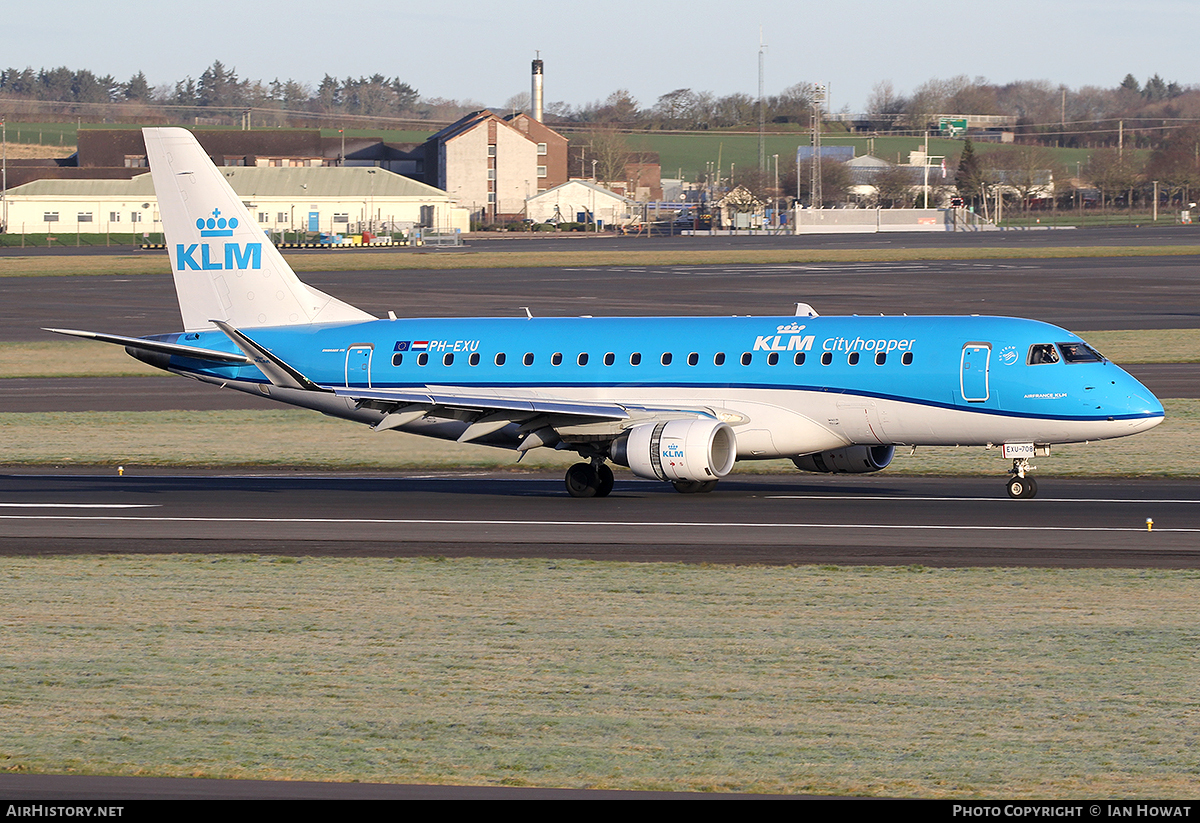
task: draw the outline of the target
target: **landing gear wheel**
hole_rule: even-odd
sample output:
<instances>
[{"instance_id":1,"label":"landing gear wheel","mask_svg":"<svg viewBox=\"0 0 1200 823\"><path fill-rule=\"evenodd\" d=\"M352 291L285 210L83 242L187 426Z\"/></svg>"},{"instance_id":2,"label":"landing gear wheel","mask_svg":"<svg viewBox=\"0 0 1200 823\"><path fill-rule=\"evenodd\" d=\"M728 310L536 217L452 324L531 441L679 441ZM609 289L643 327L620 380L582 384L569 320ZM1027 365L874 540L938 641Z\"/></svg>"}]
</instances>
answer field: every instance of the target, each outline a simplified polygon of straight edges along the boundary
<instances>
[{"instance_id":1,"label":"landing gear wheel","mask_svg":"<svg viewBox=\"0 0 1200 823\"><path fill-rule=\"evenodd\" d=\"M611 469L605 463L599 463L593 466L598 479L598 484L595 497L605 497L609 495L613 489L615 481L614 475Z\"/></svg>"},{"instance_id":2,"label":"landing gear wheel","mask_svg":"<svg viewBox=\"0 0 1200 823\"><path fill-rule=\"evenodd\" d=\"M570 496L577 498L589 498L598 496L601 488L601 476L589 463L578 463L571 466L567 471L565 477L565 485Z\"/></svg>"},{"instance_id":3,"label":"landing gear wheel","mask_svg":"<svg viewBox=\"0 0 1200 823\"><path fill-rule=\"evenodd\" d=\"M1034 497L1037 492L1037 485L1035 480L1031 477L1026 477L1012 476L1007 483L1007 492L1010 498L1017 499L1029 499Z\"/></svg>"},{"instance_id":4,"label":"landing gear wheel","mask_svg":"<svg viewBox=\"0 0 1200 823\"><path fill-rule=\"evenodd\" d=\"M717 480L702 481L676 480L671 483L679 493L688 494L708 493L714 490L717 484Z\"/></svg>"}]
</instances>

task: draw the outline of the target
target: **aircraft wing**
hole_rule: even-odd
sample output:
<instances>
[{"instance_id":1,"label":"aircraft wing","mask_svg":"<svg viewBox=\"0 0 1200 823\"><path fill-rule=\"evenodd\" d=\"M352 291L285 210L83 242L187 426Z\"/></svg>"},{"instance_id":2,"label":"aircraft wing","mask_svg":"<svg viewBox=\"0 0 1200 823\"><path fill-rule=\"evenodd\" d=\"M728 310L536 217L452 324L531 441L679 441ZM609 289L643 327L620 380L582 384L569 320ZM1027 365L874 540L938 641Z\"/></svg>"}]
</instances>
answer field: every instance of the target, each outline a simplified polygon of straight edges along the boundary
<instances>
[{"instance_id":1,"label":"aircraft wing","mask_svg":"<svg viewBox=\"0 0 1200 823\"><path fill-rule=\"evenodd\" d=\"M714 416L709 409L656 408L595 400L578 400L513 389L491 391L450 386L430 386L399 389L322 386L323 390L354 400L361 407L374 408L386 414L374 428L378 431L399 427L425 416L463 420L469 424L458 438L459 442L470 442L512 424L527 435L516 448L521 451L566 439L578 441L610 440L633 423L651 420L689 419Z\"/></svg>"},{"instance_id":2,"label":"aircraft wing","mask_svg":"<svg viewBox=\"0 0 1200 823\"><path fill-rule=\"evenodd\" d=\"M464 421L468 425L459 437L459 442L469 442L515 424L524 436L517 449L523 451L569 436L583 440L612 438L624 428L627 421L638 420L713 417L708 409L657 409L596 400L578 400L518 389L488 389L432 385L401 388L364 388L315 383L282 359L225 321L213 320L214 324L259 368L272 384L278 387L330 393L353 401L361 408L372 408L385 415L373 428L378 431L398 428L426 416Z\"/></svg>"},{"instance_id":3,"label":"aircraft wing","mask_svg":"<svg viewBox=\"0 0 1200 823\"><path fill-rule=\"evenodd\" d=\"M340 396L349 397L365 405L416 404L471 411L504 411L570 415L597 419L620 420L630 418L629 412L622 405L591 401L576 401L533 394L484 394L472 390L441 386L426 386L422 389L373 389L324 387Z\"/></svg>"}]
</instances>

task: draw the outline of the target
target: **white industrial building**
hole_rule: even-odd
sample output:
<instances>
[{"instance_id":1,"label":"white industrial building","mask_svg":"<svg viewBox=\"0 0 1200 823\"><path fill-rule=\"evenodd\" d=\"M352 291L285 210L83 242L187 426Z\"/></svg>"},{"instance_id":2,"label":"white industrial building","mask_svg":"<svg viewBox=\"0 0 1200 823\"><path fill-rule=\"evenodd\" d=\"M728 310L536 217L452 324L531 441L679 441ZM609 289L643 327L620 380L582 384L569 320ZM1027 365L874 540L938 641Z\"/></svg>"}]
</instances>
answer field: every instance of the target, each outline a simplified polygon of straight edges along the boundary
<instances>
[{"instance_id":1,"label":"white industrial building","mask_svg":"<svg viewBox=\"0 0 1200 823\"><path fill-rule=\"evenodd\" d=\"M572 180L529 198L527 202L528 218L538 223L589 222L598 221L605 226L615 226L625 224L635 217L632 201L601 186L585 180Z\"/></svg>"},{"instance_id":2,"label":"white industrial building","mask_svg":"<svg viewBox=\"0 0 1200 823\"><path fill-rule=\"evenodd\" d=\"M264 229L272 231L302 231L344 234L369 229L379 233L415 227L469 231L469 209L459 207L445 191L382 169L358 167L265 168L239 166L222 169L229 182ZM129 179L41 179L10 189L7 193L7 231L11 233L153 233L161 231L156 199L149 172Z\"/></svg>"}]
</instances>

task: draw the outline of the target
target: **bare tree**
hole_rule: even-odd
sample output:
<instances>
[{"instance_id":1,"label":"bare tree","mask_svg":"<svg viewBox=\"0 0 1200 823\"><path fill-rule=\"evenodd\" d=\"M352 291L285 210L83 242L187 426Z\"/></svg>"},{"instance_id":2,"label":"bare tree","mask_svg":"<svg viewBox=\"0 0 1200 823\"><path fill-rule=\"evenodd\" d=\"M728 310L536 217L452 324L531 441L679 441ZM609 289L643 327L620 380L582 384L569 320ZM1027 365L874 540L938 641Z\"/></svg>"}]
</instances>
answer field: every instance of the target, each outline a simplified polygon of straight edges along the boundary
<instances>
[{"instance_id":1,"label":"bare tree","mask_svg":"<svg viewBox=\"0 0 1200 823\"><path fill-rule=\"evenodd\" d=\"M1141 169L1134 160L1132 152L1122 152L1114 148L1099 149L1091 155L1088 165L1088 176L1101 192L1102 197L1112 203L1121 192L1131 192L1137 183Z\"/></svg>"},{"instance_id":2,"label":"bare tree","mask_svg":"<svg viewBox=\"0 0 1200 823\"><path fill-rule=\"evenodd\" d=\"M889 130L895 128L897 122L905 112L908 102L905 98L896 93L890 80L886 80L877 83L867 101L867 115L872 129L879 131Z\"/></svg>"},{"instance_id":3,"label":"bare tree","mask_svg":"<svg viewBox=\"0 0 1200 823\"><path fill-rule=\"evenodd\" d=\"M1000 171L1004 185L1015 192L1022 204L1022 211L1028 211L1031 199L1037 196L1053 198L1053 184L1056 164L1052 152L1042 147L1033 145L1025 145L1009 151L998 151L990 153L989 157L992 161L992 168Z\"/></svg>"},{"instance_id":4,"label":"bare tree","mask_svg":"<svg viewBox=\"0 0 1200 823\"><path fill-rule=\"evenodd\" d=\"M585 175L591 171L591 163L595 160L595 173L598 181L610 183L626 181L626 167L630 159L631 152L624 135L613 128L594 129L585 135L577 146L572 138L572 155L578 154L579 148L583 149L583 161Z\"/></svg>"}]
</instances>

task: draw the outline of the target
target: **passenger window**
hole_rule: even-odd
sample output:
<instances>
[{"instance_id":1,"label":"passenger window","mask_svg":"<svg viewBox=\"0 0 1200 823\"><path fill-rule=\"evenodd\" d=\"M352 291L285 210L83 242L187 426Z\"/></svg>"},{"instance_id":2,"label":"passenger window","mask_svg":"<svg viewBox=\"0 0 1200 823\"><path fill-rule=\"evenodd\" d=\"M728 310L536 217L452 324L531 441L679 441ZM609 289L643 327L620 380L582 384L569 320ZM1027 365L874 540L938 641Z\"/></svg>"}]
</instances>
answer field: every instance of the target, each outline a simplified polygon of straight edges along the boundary
<instances>
[{"instance_id":1,"label":"passenger window","mask_svg":"<svg viewBox=\"0 0 1200 823\"><path fill-rule=\"evenodd\" d=\"M773 352L768 355L767 362L769 363L767 364L772 366L777 365L779 358L778 353Z\"/></svg>"},{"instance_id":2,"label":"passenger window","mask_svg":"<svg viewBox=\"0 0 1200 823\"><path fill-rule=\"evenodd\" d=\"M1054 344L1035 344L1030 347L1027 362L1029 365L1050 364L1059 362L1059 356Z\"/></svg>"},{"instance_id":3,"label":"passenger window","mask_svg":"<svg viewBox=\"0 0 1200 823\"><path fill-rule=\"evenodd\" d=\"M418 355L417 361L419 366L425 366L428 361L428 353L423 352Z\"/></svg>"},{"instance_id":4,"label":"passenger window","mask_svg":"<svg viewBox=\"0 0 1200 823\"><path fill-rule=\"evenodd\" d=\"M396 367L400 366L403 361L403 353L395 353L392 358L392 365Z\"/></svg>"},{"instance_id":5,"label":"passenger window","mask_svg":"<svg viewBox=\"0 0 1200 823\"><path fill-rule=\"evenodd\" d=\"M804 364L806 359L806 354L802 352L798 352L794 357L794 361L795 365L799 366Z\"/></svg>"},{"instance_id":6,"label":"passenger window","mask_svg":"<svg viewBox=\"0 0 1200 823\"><path fill-rule=\"evenodd\" d=\"M663 366L666 366L671 364L673 358L671 353L667 352L662 354L660 361Z\"/></svg>"},{"instance_id":7,"label":"passenger window","mask_svg":"<svg viewBox=\"0 0 1200 823\"><path fill-rule=\"evenodd\" d=\"M827 366L831 364L832 360L832 352L824 352L821 357L821 365Z\"/></svg>"},{"instance_id":8,"label":"passenger window","mask_svg":"<svg viewBox=\"0 0 1200 823\"><path fill-rule=\"evenodd\" d=\"M630 359L629 361L631 366L636 366L640 365L641 359L641 355L639 352L635 352L630 355Z\"/></svg>"},{"instance_id":9,"label":"passenger window","mask_svg":"<svg viewBox=\"0 0 1200 823\"><path fill-rule=\"evenodd\" d=\"M469 366L477 366L480 361L480 355L476 352L470 355L469 360Z\"/></svg>"},{"instance_id":10,"label":"passenger window","mask_svg":"<svg viewBox=\"0 0 1200 823\"><path fill-rule=\"evenodd\" d=\"M697 352L692 352L688 354L687 362L689 366L697 366L699 357Z\"/></svg>"},{"instance_id":11,"label":"passenger window","mask_svg":"<svg viewBox=\"0 0 1200 823\"><path fill-rule=\"evenodd\" d=\"M534 362L534 353L526 353L523 358L523 362L525 366L531 366Z\"/></svg>"},{"instance_id":12,"label":"passenger window","mask_svg":"<svg viewBox=\"0 0 1200 823\"><path fill-rule=\"evenodd\" d=\"M495 365L500 366L504 365L506 361L506 354L502 352L495 354Z\"/></svg>"},{"instance_id":13,"label":"passenger window","mask_svg":"<svg viewBox=\"0 0 1200 823\"><path fill-rule=\"evenodd\" d=\"M876 353L875 360L876 365L884 365L886 361L886 353L882 351Z\"/></svg>"},{"instance_id":14,"label":"passenger window","mask_svg":"<svg viewBox=\"0 0 1200 823\"><path fill-rule=\"evenodd\" d=\"M607 352L604 357L603 361L605 366L610 366L614 365L615 361L615 353L611 352Z\"/></svg>"},{"instance_id":15,"label":"passenger window","mask_svg":"<svg viewBox=\"0 0 1200 823\"><path fill-rule=\"evenodd\" d=\"M859 352L855 351L856 352L850 352L847 359L849 365L853 366L858 364L860 357Z\"/></svg>"},{"instance_id":16,"label":"passenger window","mask_svg":"<svg viewBox=\"0 0 1200 823\"><path fill-rule=\"evenodd\" d=\"M902 357L902 364L906 366L911 365L913 361L913 352L905 352Z\"/></svg>"},{"instance_id":17,"label":"passenger window","mask_svg":"<svg viewBox=\"0 0 1200 823\"><path fill-rule=\"evenodd\" d=\"M587 365L589 358L588 353L580 353L577 358L577 363L579 366L583 366Z\"/></svg>"},{"instance_id":18,"label":"passenger window","mask_svg":"<svg viewBox=\"0 0 1200 823\"><path fill-rule=\"evenodd\" d=\"M721 352L717 352L714 357L714 365L719 366L723 365L726 358L725 353Z\"/></svg>"},{"instance_id":19,"label":"passenger window","mask_svg":"<svg viewBox=\"0 0 1200 823\"><path fill-rule=\"evenodd\" d=\"M563 360L563 356L561 352L556 352L552 354L551 361L552 365L557 366L561 365Z\"/></svg>"},{"instance_id":20,"label":"passenger window","mask_svg":"<svg viewBox=\"0 0 1200 823\"><path fill-rule=\"evenodd\" d=\"M446 366L450 366L454 361L454 357L453 353L446 353L443 358L443 364Z\"/></svg>"},{"instance_id":21,"label":"passenger window","mask_svg":"<svg viewBox=\"0 0 1200 823\"><path fill-rule=\"evenodd\" d=\"M753 357L751 353L746 352L741 355L741 364L744 366L750 366Z\"/></svg>"}]
</instances>

